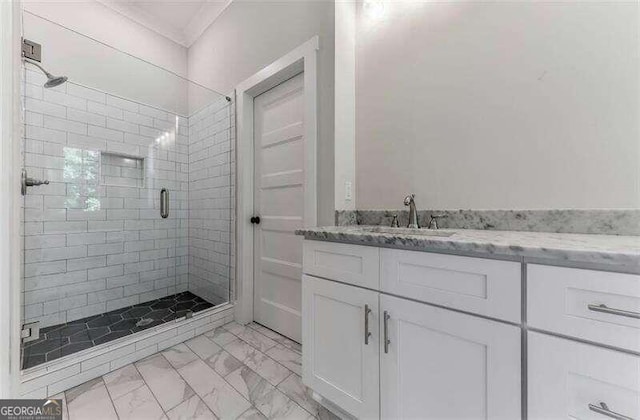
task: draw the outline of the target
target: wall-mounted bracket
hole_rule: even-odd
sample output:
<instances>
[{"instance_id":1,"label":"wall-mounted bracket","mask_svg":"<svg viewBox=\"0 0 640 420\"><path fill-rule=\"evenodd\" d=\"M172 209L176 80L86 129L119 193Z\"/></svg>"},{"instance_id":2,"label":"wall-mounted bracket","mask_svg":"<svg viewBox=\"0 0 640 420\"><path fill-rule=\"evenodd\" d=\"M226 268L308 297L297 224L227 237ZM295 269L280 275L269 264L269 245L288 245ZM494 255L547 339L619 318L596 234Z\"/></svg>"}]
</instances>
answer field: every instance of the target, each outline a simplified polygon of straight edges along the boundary
<instances>
[{"instance_id":1,"label":"wall-mounted bracket","mask_svg":"<svg viewBox=\"0 0 640 420\"><path fill-rule=\"evenodd\" d=\"M41 45L33 41L28 40L23 38L22 41L22 56L26 58L34 61L41 62Z\"/></svg>"}]
</instances>

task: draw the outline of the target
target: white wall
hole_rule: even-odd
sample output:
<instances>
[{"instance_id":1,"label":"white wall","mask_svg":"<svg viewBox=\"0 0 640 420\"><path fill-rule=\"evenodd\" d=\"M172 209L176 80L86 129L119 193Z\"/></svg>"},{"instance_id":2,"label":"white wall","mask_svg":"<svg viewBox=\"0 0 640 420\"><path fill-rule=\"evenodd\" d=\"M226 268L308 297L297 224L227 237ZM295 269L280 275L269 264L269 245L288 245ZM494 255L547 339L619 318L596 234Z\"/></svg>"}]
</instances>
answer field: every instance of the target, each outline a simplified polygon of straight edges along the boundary
<instances>
[{"instance_id":1,"label":"white wall","mask_svg":"<svg viewBox=\"0 0 640 420\"><path fill-rule=\"evenodd\" d=\"M189 82L185 79L187 71L187 49L94 1L79 2L27 2L24 7L24 34L26 38L42 44L42 64L52 73L66 75L73 82L145 104L161 108L185 116L207 104L219 99L220 95Z\"/></svg>"},{"instance_id":2,"label":"white wall","mask_svg":"<svg viewBox=\"0 0 640 420\"><path fill-rule=\"evenodd\" d=\"M115 48L167 69L182 76L187 76L187 49L182 46L106 7L96 1L89 0L83 1L51 1L23 0L24 10L57 23L70 29L107 44Z\"/></svg>"},{"instance_id":3,"label":"white wall","mask_svg":"<svg viewBox=\"0 0 640 420\"><path fill-rule=\"evenodd\" d=\"M413 191L420 208L640 208L640 132L638 123L640 86L638 2L385 2L383 14L378 19L359 8L357 44L357 91L356 156L358 209L400 208L403 195Z\"/></svg>"},{"instance_id":4,"label":"white wall","mask_svg":"<svg viewBox=\"0 0 640 420\"><path fill-rule=\"evenodd\" d=\"M356 0L341 0L335 2L335 208L339 210L354 210L356 201L355 192L355 106L356 36ZM351 199L347 194L347 183L351 184Z\"/></svg>"},{"instance_id":5,"label":"white wall","mask_svg":"<svg viewBox=\"0 0 640 420\"><path fill-rule=\"evenodd\" d=\"M334 103L334 1L322 1L280 2L234 1L188 50L188 74L190 79L221 92L231 92L235 86L266 66L316 35L320 36L319 67L319 136L318 140L319 224L333 224L334 200Z\"/></svg>"}]
</instances>

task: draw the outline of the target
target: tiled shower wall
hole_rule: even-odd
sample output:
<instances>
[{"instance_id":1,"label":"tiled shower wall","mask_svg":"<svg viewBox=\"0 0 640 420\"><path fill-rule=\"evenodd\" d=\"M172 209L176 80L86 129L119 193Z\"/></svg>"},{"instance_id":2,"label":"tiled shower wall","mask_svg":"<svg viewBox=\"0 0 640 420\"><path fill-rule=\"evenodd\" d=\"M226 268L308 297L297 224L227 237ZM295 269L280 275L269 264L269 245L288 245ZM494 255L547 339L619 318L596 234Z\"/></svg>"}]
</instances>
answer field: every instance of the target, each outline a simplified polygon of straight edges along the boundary
<instances>
[{"instance_id":1,"label":"tiled shower wall","mask_svg":"<svg viewBox=\"0 0 640 420\"><path fill-rule=\"evenodd\" d=\"M232 137L233 106L226 98L220 99L189 117L189 236L189 278L188 287L191 292L211 302L223 302L229 299L233 258L231 254L233 237L231 229L234 199L233 192L233 158L234 154Z\"/></svg>"},{"instance_id":2,"label":"tiled shower wall","mask_svg":"<svg viewBox=\"0 0 640 420\"><path fill-rule=\"evenodd\" d=\"M24 218L25 272L24 286L25 322L40 321L41 327L70 321L190 289L196 293L208 287L218 298L228 299L230 224L232 196L229 104L224 99L201 111L190 119L70 83L51 89L42 88L44 77L27 69L25 78L26 138L24 148L25 166L31 177L49 179L50 185L30 188L25 200ZM162 219L159 215L159 190L164 187L170 190L170 218ZM192 203L192 229L188 229L188 206ZM189 154L189 131L194 135Z\"/></svg>"}]
</instances>

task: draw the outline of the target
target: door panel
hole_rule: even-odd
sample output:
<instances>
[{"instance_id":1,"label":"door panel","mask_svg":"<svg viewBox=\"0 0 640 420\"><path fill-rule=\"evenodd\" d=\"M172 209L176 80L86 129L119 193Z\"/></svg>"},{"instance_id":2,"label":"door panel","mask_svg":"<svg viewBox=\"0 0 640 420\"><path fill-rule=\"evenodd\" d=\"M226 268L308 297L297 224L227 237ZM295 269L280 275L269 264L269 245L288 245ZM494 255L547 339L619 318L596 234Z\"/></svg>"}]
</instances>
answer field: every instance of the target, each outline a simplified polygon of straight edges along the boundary
<instances>
[{"instance_id":1,"label":"door panel","mask_svg":"<svg viewBox=\"0 0 640 420\"><path fill-rule=\"evenodd\" d=\"M255 213L260 216L262 222L254 227L254 320L296 341L301 341L301 299L302 239L294 234L295 229L302 228L304 217L304 155L305 145L303 113L304 108L303 73L254 98L255 185L254 198Z\"/></svg>"},{"instance_id":2,"label":"door panel","mask_svg":"<svg viewBox=\"0 0 640 420\"><path fill-rule=\"evenodd\" d=\"M359 418L379 418L379 365L378 342L380 338L378 331L378 293L363 289L305 275L303 279L304 319L303 332L303 383L351 414ZM368 315L368 330L371 334L365 344L365 304L371 310Z\"/></svg>"},{"instance_id":3,"label":"door panel","mask_svg":"<svg viewBox=\"0 0 640 420\"><path fill-rule=\"evenodd\" d=\"M520 417L520 329L493 321L380 294L380 327L384 335L384 311L391 316L387 322L389 343L388 352L384 352L384 336L381 342L381 418L464 419L514 419Z\"/></svg>"}]
</instances>

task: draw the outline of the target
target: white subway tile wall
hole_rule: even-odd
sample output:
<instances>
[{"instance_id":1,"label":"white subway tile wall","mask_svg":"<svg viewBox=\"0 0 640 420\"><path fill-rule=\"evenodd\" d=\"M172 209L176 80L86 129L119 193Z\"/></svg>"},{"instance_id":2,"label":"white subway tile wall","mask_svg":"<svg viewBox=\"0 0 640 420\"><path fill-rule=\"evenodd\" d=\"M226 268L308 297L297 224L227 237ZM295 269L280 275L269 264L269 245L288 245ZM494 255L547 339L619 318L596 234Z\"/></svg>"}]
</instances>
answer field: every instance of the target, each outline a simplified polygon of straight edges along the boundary
<instances>
[{"instance_id":1,"label":"white subway tile wall","mask_svg":"<svg viewBox=\"0 0 640 420\"><path fill-rule=\"evenodd\" d=\"M25 69L24 97L25 123L24 162L30 177L49 179L51 184L30 188L24 202L24 322L40 321L40 328L67 322L188 290L206 299L221 303L229 299L232 192L231 105L223 98L188 118L153 108L68 82L54 89L44 89L42 74ZM170 216L164 220L159 213L160 188L167 188L170 193Z\"/></svg>"},{"instance_id":2,"label":"white subway tile wall","mask_svg":"<svg viewBox=\"0 0 640 420\"><path fill-rule=\"evenodd\" d=\"M189 122L189 232L188 236L189 248L189 291L211 302L230 295L231 253L232 178L231 174L232 154L230 122L232 118L230 111L232 107L224 100L210 105L191 116Z\"/></svg>"}]
</instances>

